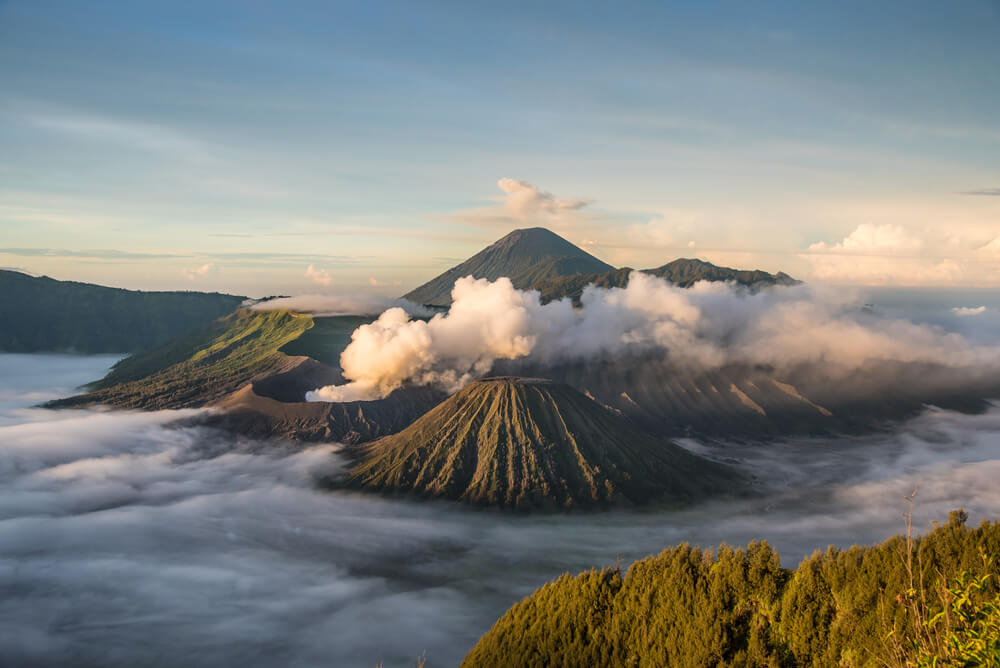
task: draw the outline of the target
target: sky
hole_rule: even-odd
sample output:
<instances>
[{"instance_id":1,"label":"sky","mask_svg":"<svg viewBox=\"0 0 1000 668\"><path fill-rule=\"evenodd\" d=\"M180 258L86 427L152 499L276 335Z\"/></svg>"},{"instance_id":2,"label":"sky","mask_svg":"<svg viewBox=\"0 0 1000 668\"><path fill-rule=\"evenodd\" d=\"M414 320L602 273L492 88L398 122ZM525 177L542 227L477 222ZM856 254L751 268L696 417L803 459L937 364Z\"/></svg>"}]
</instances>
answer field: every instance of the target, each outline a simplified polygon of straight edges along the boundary
<instances>
[{"instance_id":1,"label":"sky","mask_svg":"<svg viewBox=\"0 0 1000 668\"><path fill-rule=\"evenodd\" d=\"M353 293L399 296L516 228L542 224L615 266L656 267L678 257L700 257L720 264L785 272L814 282L869 285L1000 287L1000 2L682 3L274 2L65 2L0 0L0 266L61 278L143 289L221 290L247 295Z\"/></svg>"}]
</instances>

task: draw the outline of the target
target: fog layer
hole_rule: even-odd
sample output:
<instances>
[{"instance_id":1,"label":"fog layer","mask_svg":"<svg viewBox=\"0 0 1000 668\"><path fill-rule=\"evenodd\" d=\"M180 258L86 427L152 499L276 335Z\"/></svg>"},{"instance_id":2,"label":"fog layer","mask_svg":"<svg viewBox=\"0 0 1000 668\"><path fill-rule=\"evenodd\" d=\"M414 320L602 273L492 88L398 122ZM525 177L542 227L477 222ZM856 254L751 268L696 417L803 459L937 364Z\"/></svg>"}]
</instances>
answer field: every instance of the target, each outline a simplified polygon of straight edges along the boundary
<instances>
[{"instance_id":1,"label":"fog layer","mask_svg":"<svg viewBox=\"0 0 1000 668\"><path fill-rule=\"evenodd\" d=\"M72 384L102 375L112 359L0 355L0 554L0 665L203 666L412 666L425 650L429 666L453 666L508 606L557 574L638 558L684 540L705 545L767 539L778 547L789 567L815 548L881 540L902 528L903 496L919 483L916 523L922 527L963 505L974 522L1000 516L1000 407L976 417L932 410L889 435L845 440L814 440L751 446L685 442L688 448L737 458L737 464L758 476L760 496L749 500L721 500L674 514L652 510L569 516L520 516L470 510L443 503L414 503L318 489L314 480L341 467L334 443L298 450L286 444L251 441L201 427L175 425L179 413L57 412L28 408L27 394L43 399L72 390Z\"/></svg>"}]
</instances>

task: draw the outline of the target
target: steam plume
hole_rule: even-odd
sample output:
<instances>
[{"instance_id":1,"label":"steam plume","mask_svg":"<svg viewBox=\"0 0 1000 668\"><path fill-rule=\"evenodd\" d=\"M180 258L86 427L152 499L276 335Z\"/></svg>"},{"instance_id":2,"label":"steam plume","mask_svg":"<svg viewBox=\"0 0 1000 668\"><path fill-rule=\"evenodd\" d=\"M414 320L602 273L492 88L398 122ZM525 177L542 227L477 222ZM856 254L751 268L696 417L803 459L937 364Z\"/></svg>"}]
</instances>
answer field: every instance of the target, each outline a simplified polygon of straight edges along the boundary
<instances>
[{"instance_id":1,"label":"steam plume","mask_svg":"<svg viewBox=\"0 0 1000 668\"><path fill-rule=\"evenodd\" d=\"M779 368L793 364L820 363L845 373L874 361L943 363L955 367L1000 365L1000 349L975 346L961 336L900 319L885 319L860 311L853 296L809 286L778 287L753 294L739 285L703 282L684 290L658 278L636 271L625 288L587 287L576 310L567 299L542 305L538 291L516 291L506 277L493 282L466 277L455 282L451 311L424 321L412 321L401 308L387 309L376 322L358 328L340 360L348 384L320 388L307 394L307 400L346 401L382 398L405 383L435 384L452 391L488 372L497 360L525 359L541 365L660 351L676 365L707 370L732 362L769 365Z\"/></svg>"}]
</instances>

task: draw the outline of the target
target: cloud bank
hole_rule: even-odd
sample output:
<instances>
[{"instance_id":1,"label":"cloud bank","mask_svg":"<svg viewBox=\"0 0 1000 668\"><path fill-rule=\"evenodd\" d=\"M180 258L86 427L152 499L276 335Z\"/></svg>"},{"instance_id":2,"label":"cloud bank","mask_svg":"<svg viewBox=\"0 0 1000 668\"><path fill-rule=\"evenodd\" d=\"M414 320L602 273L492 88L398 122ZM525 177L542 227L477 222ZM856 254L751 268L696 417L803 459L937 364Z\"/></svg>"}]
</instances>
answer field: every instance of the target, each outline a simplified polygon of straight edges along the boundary
<instances>
[{"instance_id":1,"label":"cloud bank","mask_svg":"<svg viewBox=\"0 0 1000 668\"><path fill-rule=\"evenodd\" d=\"M658 278L636 271L625 288L586 288L578 310L567 299L542 305L538 292L515 290L506 277L493 282L465 277L455 283L451 310L425 321L413 321L402 309L389 309L374 323L357 328L340 361L347 384L320 388L308 394L307 400L348 401L382 398L405 383L435 384L451 392L487 373L498 360L524 359L541 365L659 352L676 365L704 371L729 363L766 364L777 368L804 363L816 363L845 372L876 361L941 363L961 367L1000 365L1000 349L974 345L959 335L903 320L868 317L853 296L808 286L782 287L752 293L737 285L703 282L684 290Z\"/></svg>"},{"instance_id":2,"label":"cloud bank","mask_svg":"<svg viewBox=\"0 0 1000 668\"><path fill-rule=\"evenodd\" d=\"M836 243L818 242L810 245L802 257L811 264L813 278L824 281L874 285L939 285L960 284L981 285L1000 279L1000 238L991 239L980 232L950 232L946 226L915 230L898 225L865 223L857 226L855 230Z\"/></svg>"},{"instance_id":3,"label":"cloud bank","mask_svg":"<svg viewBox=\"0 0 1000 668\"><path fill-rule=\"evenodd\" d=\"M254 304L251 309L261 311L290 310L302 313L309 313L318 317L349 315L377 315L391 308L401 309L405 314L416 317L428 317L433 315L433 311L423 306L401 299L392 299L374 296L348 295L300 295L300 296L276 298Z\"/></svg>"},{"instance_id":4,"label":"cloud bank","mask_svg":"<svg viewBox=\"0 0 1000 668\"><path fill-rule=\"evenodd\" d=\"M915 523L921 530L963 505L973 523L1000 516L1000 407L977 417L933 410L892 433L860 438L789 441L758 445L686 442L685 446L729 459L758 475L761 493L753 498L720 500L680 511L614 512L582 516L519 516L474 512L443 503L417 503L317 488L316 477L336 472L343 465L335 446L327 444L301 450L174 422L180 414L27 410L2 398L72 386L94 362L65 356L0 356L0 368L18 373L0 375L0 412L13 420L0 425L0 665L137 666L167 663L199 668L220 666L384 666L412 668L423 651L432 665L455 665L510 604L561 573L638 559L684 541L707 546L765 539L781 551L783 564L790 567L817 548L876 542L902 530L903 495L919 485Z\"/></svg>"}]
</instances>

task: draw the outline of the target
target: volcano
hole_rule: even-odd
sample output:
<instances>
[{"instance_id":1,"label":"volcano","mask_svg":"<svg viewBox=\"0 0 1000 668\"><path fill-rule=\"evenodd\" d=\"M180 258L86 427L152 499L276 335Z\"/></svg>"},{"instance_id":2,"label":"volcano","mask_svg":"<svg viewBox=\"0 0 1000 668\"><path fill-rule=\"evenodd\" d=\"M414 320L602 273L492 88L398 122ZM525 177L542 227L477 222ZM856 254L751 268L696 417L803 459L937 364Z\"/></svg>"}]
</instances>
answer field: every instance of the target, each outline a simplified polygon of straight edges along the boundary
<instances>
[{"instance_id":1,"label":"volcano","mask_svg":"<svg viewBox=\"0 0 1000 668\"><path fill-rule=\"evenodd\" d=\"M471 275L475 278L485 278L492 281L502 277L509 277L516 289L528 289L548 278L581 274L592 274L613 271L613 267L586 252L554 233L544 228L517 229L470 258L407 294L404 298L416 303L439 306L448 306L451 302L451 292L456 279Z\"/></svg>"},{"instance_id":2,"label":"volcano","mask_svg":"<svg viewBox=\"0 0 1000 668\"><path fill-rule=\"evenodd\" d=\"M524 510L565 510L660 502L678 504L732 488L738 478L725 467L643 432L628 421L571 387L541 379L501 377L480 380L468 385L402 431L353 449L357 462L346 481L348 487L385 492L451 499L475 505Z\"/></svg>"}]
</instances>

